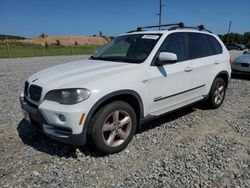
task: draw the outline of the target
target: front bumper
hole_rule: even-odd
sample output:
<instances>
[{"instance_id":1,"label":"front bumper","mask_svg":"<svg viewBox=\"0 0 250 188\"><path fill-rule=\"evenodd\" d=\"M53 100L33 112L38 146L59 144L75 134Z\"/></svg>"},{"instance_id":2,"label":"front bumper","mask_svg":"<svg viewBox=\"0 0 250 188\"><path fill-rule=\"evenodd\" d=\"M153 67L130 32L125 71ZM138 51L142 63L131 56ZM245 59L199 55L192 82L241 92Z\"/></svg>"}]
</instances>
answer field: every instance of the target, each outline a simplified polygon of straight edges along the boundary
<instances>
[{"instance_id":1,"label":"front bumper","mask_svg":"<svg viewBox=\"0 0 250 188\"><path fill-rule=\"evenodd\" d=\"M24 113L30 121L30 124L43 133L51 138L59 141L65 143L78 146L83 145L86 143L87 130L81 128L81 131L77 134L75 134L73 128L69 126L60 125L60 123L56 124L54 119L55 115L52 113L48 113L52 111L51 110L47 110L47 111L38 107L37 108L29 104L29 102L25 97L21 95L20 97L20 101L21 107L24 112ZM67 118L68 119L72 121L68 122L67 125L71 124L73 119L74 119L78 112L76 112L72 114L66 112ZM50 118L52 118L52 120L48 120L48 117L46 117L46 114L49 114ZM49 122L50 121L54 122L53 123Z\"/></svg>"}]
</instances>

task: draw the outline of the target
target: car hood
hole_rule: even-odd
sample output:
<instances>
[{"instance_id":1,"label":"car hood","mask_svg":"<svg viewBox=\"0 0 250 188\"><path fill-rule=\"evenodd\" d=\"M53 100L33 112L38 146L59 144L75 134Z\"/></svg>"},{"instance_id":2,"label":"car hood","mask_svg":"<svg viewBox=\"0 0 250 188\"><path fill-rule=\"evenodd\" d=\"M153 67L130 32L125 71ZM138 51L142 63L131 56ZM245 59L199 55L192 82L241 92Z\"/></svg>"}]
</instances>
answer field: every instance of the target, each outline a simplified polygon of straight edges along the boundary
<instances>
[{"instance_id":1,"label":"car hood","mask_svg":"<svg viewBox=\"0 0 250 188\"><path fill-rule=\"evenodd\" d=\"M81 61L72 62L64 64L57 65L44 70L37 73L33 75L28 79L29 83L45 87L48 89L52 88L53 89L68 88L79 87L96 80L97 79L101 79L110 75L118 74L126 69L132 68L138 64L123 63L119 62L102 61L98 60L79 60Z\"/></svg>"},{"instance_id":2,"label":"car hood","mask_svg":"<svg viewBox=\"0 0 250 188\"><path fill-rule=\"evenodd\" d=\"M250 63L250 55L248 54L242 54L241 56L237 57L234 61L234 63Z\"/></svg>"}]
</instances>

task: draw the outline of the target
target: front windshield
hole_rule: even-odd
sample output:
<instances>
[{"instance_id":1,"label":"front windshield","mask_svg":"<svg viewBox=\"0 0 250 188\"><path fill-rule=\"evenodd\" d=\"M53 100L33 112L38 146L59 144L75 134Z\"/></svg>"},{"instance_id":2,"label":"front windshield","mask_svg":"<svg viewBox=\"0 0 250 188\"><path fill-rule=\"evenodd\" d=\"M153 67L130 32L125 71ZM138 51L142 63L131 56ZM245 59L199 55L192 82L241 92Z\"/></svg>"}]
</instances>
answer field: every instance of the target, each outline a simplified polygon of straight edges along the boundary
<instances>
[{"instance_id":1,"label":"front windshield","mask_svg":"<svg viewBox=\"0 0 250 188\"><path fill-rule=\"evenodd\" d=\"M102 60L113 61L121 62L136 63L141 63L147 58L159 39L161 35L162 34L132 34L130 35L125 35L116 37L116 38L106 45L90 58L93 59Z\"/></svg>"}]
</instances>

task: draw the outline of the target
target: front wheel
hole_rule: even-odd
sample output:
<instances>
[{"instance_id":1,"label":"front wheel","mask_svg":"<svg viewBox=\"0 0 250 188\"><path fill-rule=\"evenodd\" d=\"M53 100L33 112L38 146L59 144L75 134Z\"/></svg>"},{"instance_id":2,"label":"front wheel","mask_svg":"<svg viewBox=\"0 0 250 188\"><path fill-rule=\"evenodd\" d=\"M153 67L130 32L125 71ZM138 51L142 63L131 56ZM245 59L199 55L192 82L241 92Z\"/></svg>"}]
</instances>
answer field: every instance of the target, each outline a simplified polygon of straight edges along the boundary
<instances>
[{"instance_id":1,"label":"front wheel","mask_svg":"<svg viewBox=\"0 0 250 188\"><path fill-rule=\"evenodd\" d=\"M226 91L226 85L225 81L221 78L216 78L213 83L212 85L208 99L208 101L207 101L210 107L215 109L216 108L220 107L222 104L224 100Z\"/></svg>"},{"instance_id":2,"label":"front wheel","mask_svg":"<svg viewBox=\"0 0 250 188\"><path fill-rule=\"evenodd\" d=\"M134 110L128 103L121 101L115 101L109 104L108 104L99 110L94 116L91 122L90 129L91 129L90 134L91 132L91 139L96 148L103 153L108 154L116 153L124 149L128 145L132 138L135 132L136 128L137 120L136 115Z\"/></svg>"}]
</instances>

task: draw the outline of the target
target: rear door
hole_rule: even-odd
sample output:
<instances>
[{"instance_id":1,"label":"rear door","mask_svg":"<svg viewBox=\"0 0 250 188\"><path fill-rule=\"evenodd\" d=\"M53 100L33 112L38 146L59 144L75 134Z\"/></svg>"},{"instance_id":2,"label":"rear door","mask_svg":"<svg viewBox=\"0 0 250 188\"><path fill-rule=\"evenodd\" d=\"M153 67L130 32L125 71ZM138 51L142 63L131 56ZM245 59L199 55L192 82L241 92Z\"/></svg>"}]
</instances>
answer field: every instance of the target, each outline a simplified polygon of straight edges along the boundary
<instances>
[{"instance_id":1,"label":"rear door","mask_svg":"<svg viewBox=\"0 0 250 188\"><path fill-rule=\"evenodd\" d=\"M210 87L211 80L213 80L214 72L216 72L216 66L221 62L219 61L218 57L214 57L217 55L212 43L218 41L213 37L211 40L209 35L201 33L190 32L188 33L189 55L189 59L192 60L193 68L193 77L192 84L193 84L192 88L196 88L193 93L192 92L193 97L200 97L207 94L207 87ZM217 48L217 52L218 54L223 51L222 50L218 45Z\"/></svg>"},{"instance_id":2,"label":"rear door","mask_svg":"<svg viewBox=\"0 0 250 188\"><path fill-rule=\"evenodd\" d=\"M189 54L189 59L192 60L193 66L193 84L192 88L196 88L194 93L192 93L193 97L201 97L205 91L206 86L208 82L211 78L210 79L211 72L213 68L214 59L212 56L214 52L206 37L203 33L199 33L192 32L188 33Z\"/></svg>"}]
</instances>

